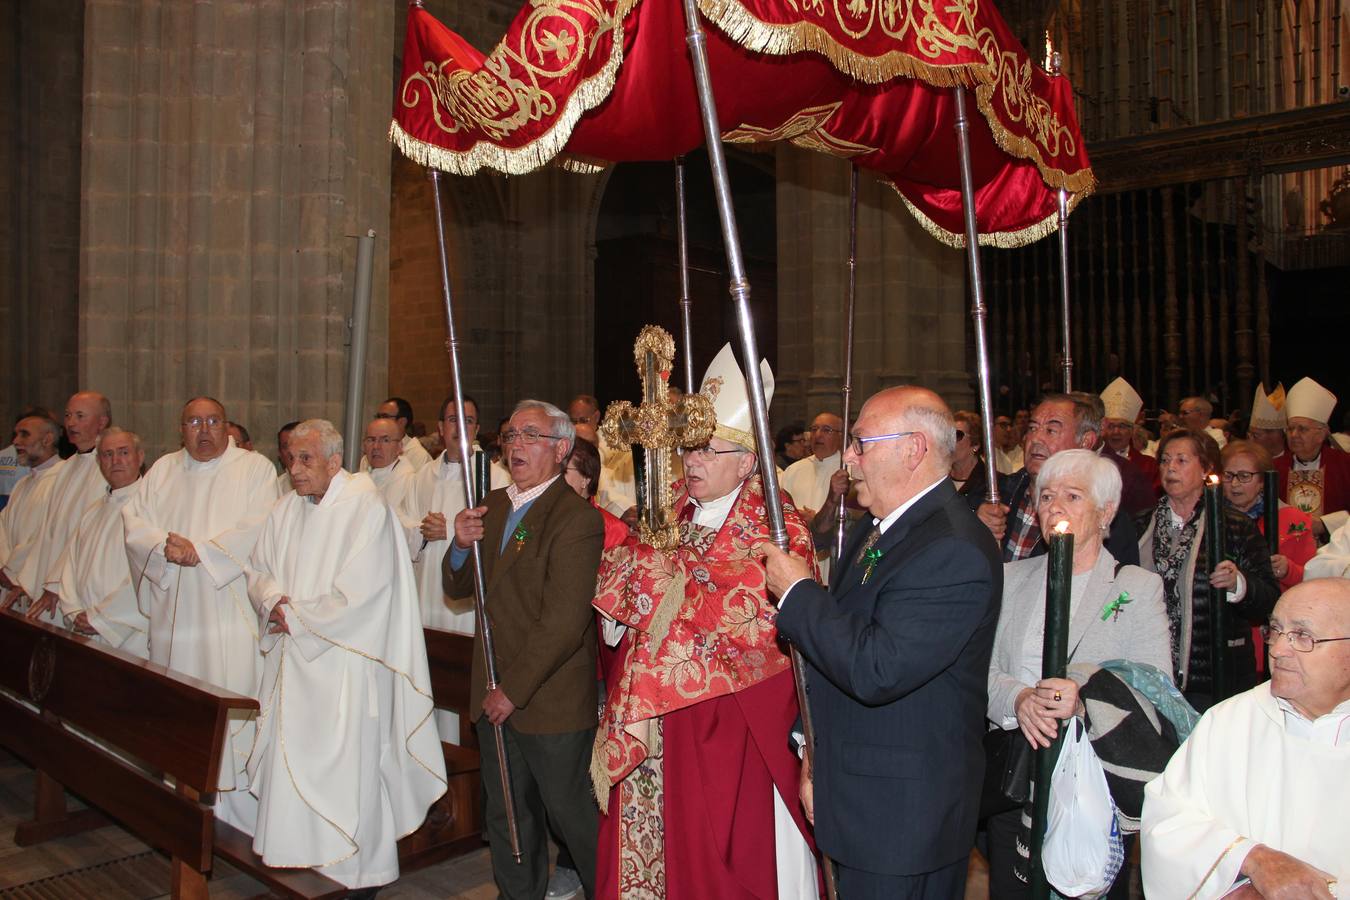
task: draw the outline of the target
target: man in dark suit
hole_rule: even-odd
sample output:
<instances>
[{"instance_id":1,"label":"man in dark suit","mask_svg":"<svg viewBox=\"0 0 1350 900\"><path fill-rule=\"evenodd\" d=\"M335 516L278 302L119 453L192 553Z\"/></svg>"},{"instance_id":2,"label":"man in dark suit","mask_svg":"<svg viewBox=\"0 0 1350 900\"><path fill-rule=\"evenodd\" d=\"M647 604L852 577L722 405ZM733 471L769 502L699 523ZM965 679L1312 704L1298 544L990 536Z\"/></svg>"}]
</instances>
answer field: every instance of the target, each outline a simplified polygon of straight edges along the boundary
<instances>
[{"instance_id":1,"label":"man in dark suit","mask_svg":"<svg viewBox=\"0 0 1350 900\"><path fill-rule=\"evenodd\" d=\"M953 416L938 395L918 387L894 387L871 397L862 410L843 458L857 478L859 501L870 511L853 530L829 593L809 577L805 565L773 547L766 548L769 589L779 597L778 632L798 647L809 664L807 691L816 731L814 773L803 773L802 801L814 816L818 846L838 863L840 895L851 900L962 897L969 853L974 841L982 776L987 674L1001 597L1002 567L996 543L947 478L955 443Z\"/></svg>"},{"instance_id":2,"label":"man in dark suit","mask_svg":"<svg viewBox=\"0 0 1350 900\"><path fill-rule=\"evenodd\" d=\"M575 493L560 476L576 434L568 416L552 404L527 400L518 404L500 438L513 485L489 493L483 506L460 511L454 521L455 541L442 566L447 596L465 596L474 590L469 548L474 541L482 541L487 615L492 625L500 684L488 692L480 635L475 636L470 705L481 700L481 710L473 714L481 750L482 779L487 801L487 827L496 884L503 898L543 898L548 880L547 836L549 823L570 852L587 894L593 893L598 812L590 790L589 763L597 720L596 639L592 601L603 542L601 513ZM512 859L492 725L502 724L512 777L524 864Z\"/></svg>"}]
</instances>

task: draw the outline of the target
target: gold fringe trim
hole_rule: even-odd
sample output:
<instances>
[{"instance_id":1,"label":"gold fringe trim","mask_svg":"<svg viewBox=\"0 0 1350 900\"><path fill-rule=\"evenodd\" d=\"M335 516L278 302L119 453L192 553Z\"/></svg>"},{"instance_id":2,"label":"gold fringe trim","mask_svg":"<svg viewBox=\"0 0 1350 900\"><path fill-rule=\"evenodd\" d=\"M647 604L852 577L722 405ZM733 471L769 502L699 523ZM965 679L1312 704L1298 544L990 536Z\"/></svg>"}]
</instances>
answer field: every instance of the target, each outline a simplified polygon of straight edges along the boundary
<instances>
[{"instance_id":1,"label":"gold fringe trim","mask_svg":"<svg viewBox=\"0 0 1350 900\"><path fill-rule=\"evenodd\" d=\"M994 112L991 99L998 86L998 74L987 62L942 66L925 63L897 50L876 58L862 55L839 44L829 32L811 23L774 24L762 22L735 0L699 0L701 13L729 38L748 50L775 55L785 55L806 51L814 52L828 59L839 71L867 84L877 84L899 77L915 78L936 87L954 87L958 84L975 89L977 105L988 124L998 146L1010 155L1033 162L1049 186L1085 196L1095 190L1096 180L1090 168L1071 174L1046 163L1039 147L1033 141L1006 130Z\"/></svg>"},{"instance_id":2,"label":"gold fringe trim","mask_svg":"<svg viewBox=\"0 0 1350 900\"><path fill-rule=\"evenodd\" d=\"M604 761L604 750L607 732L602 720L594 738L589 770L594 797L602 815L606 815L608 811L608 797L613 785Z\"/></svg>"},{"instance_id":3,"label":"gold fringe trim","mask_svg":"<svg viewBox=\"0 0 1350 900\"><path fill-rule=\"evenodd\" d=\"M729 38L747 50L780 56L805 51L812 51L830 60L837 70L865 83L878 84L897 77L917 78L937 87L951 87L959 84L969 87L991 81L994 76L986 62L942 66L925 63L903 52L893 51L877 57L867 56L841 46L829 32L817 25L803 21L789 24L766 23L757 18L735 0L699 0L698 7L703 16Z\"/></svg>"},{"instance_id":4,"label":"gold fringe trim","mask_svg":"<svg viewBox=\"0 0 1350 900\"><path fill-rule=\"evenodd\" d=\"M408 158L421 165L458 175L472 175L482 168L489 168L510 175L520 175L532 172L549 163L563 151L582 115L604 102L611 93L624 57L623 21L638 0L629 0L615 9L612 47L609 60L599 72L582 82L572 94L550 128L533 141L516 148L502 147L485 140L478 141L468 150L454 151L415 138L402 129L396 118L391 120L389 138ZM599 171L585 168L585 161L568 160L562 163L562 168L572 171Z\"/></svg>"},{"instance_id":5,"label":"gold fringe trim","mask_svg":"<svg viewBox=\"0 0 1350 900\"><path fill-rule=\"evenodd\" d=\"M1028 160L1035 164L1045 182L1056 190L1063 189L1070 193L1070 206L1076 206L1077 202L1095 191L1097 182L1091 168L1086 168L1072 174L1046 163L1038 146L1031 140L1006 129L993 110L992 97L997 85L987 84L976 87L975 92L977 106L987 122L996 144L1010 156Z\"/></svg>"},{"instance_id":6,"label":"gold fringe trim","mask_svg":"<svg viewBox=\"0 0 1350 900\"><path fill-rule=\"evenodd\" d=\"M1058 227L1058 212L1054 211L1042 221L1026 228L1014 231L980 233L977 240L980 246L1007 249L1022 247L1043 239L1056 231ZM928 234L947 246L956 249L965 249L966 243L964 232L956 233L944 229L913 204L893 182L886 181L908 210ZM1070 207L1076 206L1076 202L1071 198Z\"/></svg>"}]
</instances>

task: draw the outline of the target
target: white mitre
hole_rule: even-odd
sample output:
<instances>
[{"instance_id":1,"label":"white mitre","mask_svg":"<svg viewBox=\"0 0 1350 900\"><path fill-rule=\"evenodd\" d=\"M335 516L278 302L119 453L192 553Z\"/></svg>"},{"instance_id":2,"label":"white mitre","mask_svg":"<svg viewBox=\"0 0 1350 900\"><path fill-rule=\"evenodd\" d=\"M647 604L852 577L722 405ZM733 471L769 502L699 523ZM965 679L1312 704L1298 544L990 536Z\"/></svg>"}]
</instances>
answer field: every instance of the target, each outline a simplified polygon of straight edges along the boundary
<instances>
[{"instance_id":1,"label":"white mitre","mask_svg":"<svg viewBox=\"0 0 1350 900\"><path fill-rule=\"evenodd\" d=\"M1125 379L1118 377L1101 392L1100 397L1104 405L1106 418L1123 420L1131 423L1135 423L1143 406L1143 400Z\"/></svg>"},{"instance_id":2,"label":"white mitre","mask_svg":"<svg viewBox=\"0 0 1350 900\"><path fill-rule=\"evenodd\" d=\"M1337 397L1312 379L1305 376L1289 390L1284 408L1285 416L1290 419L1298 417L1306 418L1325 425L1329 422L1337 401Z\"/></svg>"},{"instance_id":3,"label":"white mitre","mask_svg":"<svg viewBox=\"0 0 1350 900\"><path fill-rule=\"evenodd\" d=\"M1264 390L1264 383L1260 383L1256 386L1249 426L1262 429L1283 431L1287 423L1284 409L1285 403L1285 392L1282 384L1277 384L1276 388L1268 396Z\"/></svg>"},{"instance_id":4,"label":"white mitre","mask_svg":"<svg viewBox=\"0 0 1350 900\"><path fill-rule=\"evenodd\" d=\"M758 452L753 430L747 382L728 342L723 346L706 371L699 390L713 402L716 420L714 436L739 445L753 452ZM764 387L766 409L772 399L774 390L774 375L767 361L761 360L760 369Z\"/></svg>"}]
</instances>

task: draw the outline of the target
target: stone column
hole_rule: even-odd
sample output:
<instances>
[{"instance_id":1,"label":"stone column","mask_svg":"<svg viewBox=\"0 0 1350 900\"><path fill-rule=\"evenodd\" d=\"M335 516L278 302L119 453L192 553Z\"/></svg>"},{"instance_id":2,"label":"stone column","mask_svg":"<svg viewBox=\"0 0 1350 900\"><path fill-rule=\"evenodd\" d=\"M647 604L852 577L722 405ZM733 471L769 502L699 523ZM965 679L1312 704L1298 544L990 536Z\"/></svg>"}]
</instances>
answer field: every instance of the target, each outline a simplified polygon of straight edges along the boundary
<instances>
[{"instance_id":1,"label":"stone column","mask_svg":"<svg viewBox=\"0 0 1350 900\"><path fill-rule=\"evenodd\" d=\"M973 359L967 353L968 311L964 254L936 241L914 220L892 188L866 173L860 178L853 407L855 415L865 398L885 387L913 382L938 391L954 409L975 403ZM790 147L777 148L779 358L773 424L808 418L824 409L841 409L848 224L848 163Z\"/></svg>"},{"instance_id":2,"label":"stone column","mask_svg":"<svg viewBox=\"0 0 1350 900\"><path fill-rule=\"evenodd\" d=\"M85 119L81 243L80 382L109 394L122 422L141 433L153 455L176 448L178 409L190 395L211 394L270 452L276 428L287 420L319 416L341 423L345 391L347 322L353 293L357 235L372 227L377 233L367 398L384 394L387 363L387 308L390 151L385 136L392 94L394 13L388 5L354 0L223 0L194 4L123 0L88 0L85 6Z\"/></svg>"}]
</instances>

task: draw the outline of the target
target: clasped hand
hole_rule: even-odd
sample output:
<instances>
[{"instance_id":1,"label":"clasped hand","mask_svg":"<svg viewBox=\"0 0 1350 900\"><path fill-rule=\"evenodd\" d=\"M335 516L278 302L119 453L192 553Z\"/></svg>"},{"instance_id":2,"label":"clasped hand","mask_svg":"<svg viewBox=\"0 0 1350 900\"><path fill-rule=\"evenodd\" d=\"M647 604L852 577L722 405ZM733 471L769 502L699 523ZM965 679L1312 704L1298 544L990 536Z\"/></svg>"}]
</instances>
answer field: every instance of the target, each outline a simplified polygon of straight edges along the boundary
<instances>
[{"instance_id":1,"label":"clasped hand","mask_svg":"<svg viewBox=\"0 0 1350 900\"><path fill-rule=\"evenodd\" d=\"M1040 680L1035 687L1024 688L1018 695L1014 704L1016 716L1021 730L1031 745L1037 748L1048 748L1057 734L1059 720L1068 718L1080 712L1077 683L1069 679L1049 678Z\"/></svg>"},{"instance_id":2,"label":"clasped hand","mask_svg":"<svg viewBox=\"0 0 1350 900\"><path fill-rule=\"evenodd\" d=\"M455 543L458 548L466 550L470 548L473 543L482 539L484 535L483 517L488 509L485 505L461 510L456 516L454 522Z\"/></svg>"},{"instance_id":3,"label":"clasped hand","mask_svg":"<svg viewBox=\"0 0 1350 900\"><path fill-rule=\"evenodd\" d=\"M200 564L200 558L193 544L188 538L171 532L165 540L164 557L168 562L175 563L181 566L192 567Z\"/></svg>"},{"instance_id":4,"label":"clasped hand","mask_svg":"<svg viewBox=\"0 0 1350 900\"><path fill-rule=\"evenodd\" d=\"M282 607L290 602L289 596L282 596L273 607L269 613L268 620L268 634L285 634L289 636L291 632Z\"/></svg>"}]
</instances>

